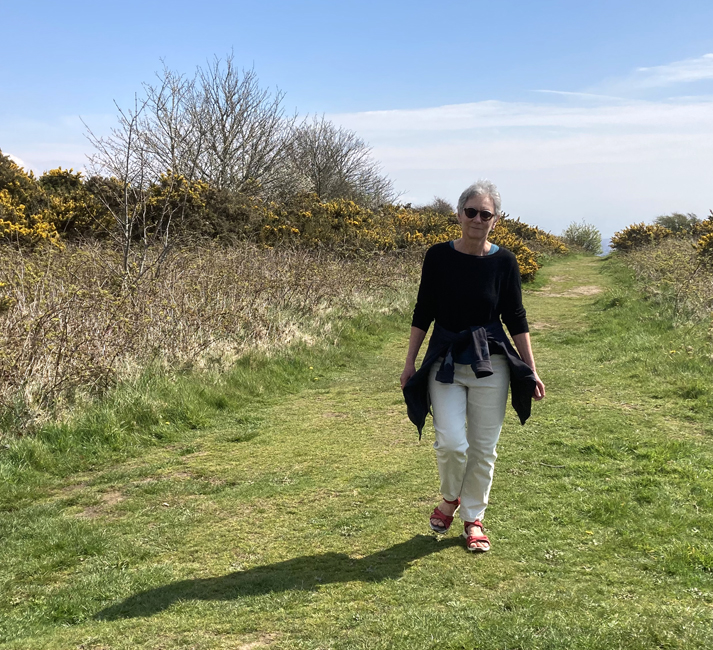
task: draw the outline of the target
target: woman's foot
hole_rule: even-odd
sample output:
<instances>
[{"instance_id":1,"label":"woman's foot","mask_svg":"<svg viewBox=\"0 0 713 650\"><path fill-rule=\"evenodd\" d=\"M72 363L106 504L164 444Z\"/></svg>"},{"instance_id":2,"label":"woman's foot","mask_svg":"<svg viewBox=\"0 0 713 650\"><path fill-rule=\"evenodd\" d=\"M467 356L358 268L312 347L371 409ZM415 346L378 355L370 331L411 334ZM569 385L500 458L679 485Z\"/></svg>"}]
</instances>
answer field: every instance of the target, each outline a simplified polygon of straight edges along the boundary
<instances>
[{"instance_id":1,"label":"woman's foot","mask_svg":"<svg viewBox=\"0 0 713 650\"><path fill-rule=\"evenodd\" d=\"M478 519L473 522L464 522L464 537L466 537L466 549L473 552L486 552L490 550L490 543L488 538L484 533L483 525Z\"/></svg>"},{"instance_id":2,"label":"woman's foot","mask_svg":"<svg viewBox=\"0 0 713 650\"><path fill-rule=\"evenodd\" d=\"M450 502L444 499L442 499L440 503L433 512L430 519L430 525L434 532L441 533L447 532L453 520L454 514L460 503L459 499Z\"/></svg>"}]
</instances>

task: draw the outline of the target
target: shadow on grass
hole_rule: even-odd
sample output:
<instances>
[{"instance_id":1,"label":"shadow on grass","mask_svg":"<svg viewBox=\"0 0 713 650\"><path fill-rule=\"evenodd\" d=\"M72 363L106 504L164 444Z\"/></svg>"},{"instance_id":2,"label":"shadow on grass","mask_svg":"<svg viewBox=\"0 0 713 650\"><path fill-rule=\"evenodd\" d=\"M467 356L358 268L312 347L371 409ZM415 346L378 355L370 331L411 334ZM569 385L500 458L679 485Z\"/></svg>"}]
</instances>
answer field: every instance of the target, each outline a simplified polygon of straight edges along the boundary
<instances>
[{"instance_id":1,"label":"shadow on grass","mask_svg":"<svg viewBox=\"0 0 713 650\"><path fill-rule=\"evenodd\" d=\"M194 600L230 600L250 596L293 590L313 590L324 584L358 581L365 582L377 582L400 577L412 562L420 558L461 543L457 537L438 541L433 536L417 535L407 541L359 559L354 559L343 553L326 553L299 557L281 562L212 578L185 580L148 590L134 595L97 613L94 619L107 620L148 616L161 612L177 601Z\"/></svg>"}]
</instances>

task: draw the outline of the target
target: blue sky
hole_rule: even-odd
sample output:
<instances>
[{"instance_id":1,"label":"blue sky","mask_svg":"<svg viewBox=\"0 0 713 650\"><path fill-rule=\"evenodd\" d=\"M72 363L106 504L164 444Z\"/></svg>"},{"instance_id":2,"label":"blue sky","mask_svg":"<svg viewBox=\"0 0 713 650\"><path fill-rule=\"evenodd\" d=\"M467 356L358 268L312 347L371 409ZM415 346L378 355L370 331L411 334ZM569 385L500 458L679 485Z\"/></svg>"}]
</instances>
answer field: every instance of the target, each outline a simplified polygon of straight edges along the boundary
<instances>
[{"instance_id":1,"label":"blue sky","mask_svg":"<svg viewBox=\"0 0 713 650\"><path fill-rule=\"evenodd\" d=\"M0 2L4 48L0 63L0 148L38 172L58 165L81 168L90 149L79 115L99 133L110 127L116 113L113 101L125 107L165 60L167 67L189 73L212 57L232 51L238 64L255 69L263 85L286 92L285 106L302 114L322 113L356 131L369 142L406 201L425 202L436 194L454 201L462 188L483 175L500 185L505 210L555 232L580 218L598 224L605 236L630 223L677 210L706 216L713 202L713 2L643 2L389 2L151 2Z\"/></svg>"}]
</instances>

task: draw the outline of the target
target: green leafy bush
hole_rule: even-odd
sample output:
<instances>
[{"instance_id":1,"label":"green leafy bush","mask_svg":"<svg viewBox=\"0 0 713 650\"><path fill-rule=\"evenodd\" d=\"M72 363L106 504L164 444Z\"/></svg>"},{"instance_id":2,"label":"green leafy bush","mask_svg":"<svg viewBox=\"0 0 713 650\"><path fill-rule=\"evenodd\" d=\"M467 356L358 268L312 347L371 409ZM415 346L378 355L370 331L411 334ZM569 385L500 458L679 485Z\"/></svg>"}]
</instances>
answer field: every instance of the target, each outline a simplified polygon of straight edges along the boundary
<instances>
[{"instance_id":1,"label":"green leafy bush","mask_svg":"<svg viewBox=\"0 0 713 650\"><path fill-rule=\"evenodd\" d=\"M579 248L589 253L596 255L601 254L602 250L602 239L600 231L593 225L582 221L581 223L573 222L564 230L561 237L568 245Z\"/></svg>"},{"instance_id":2,"label":"green leafy bush","mask_svg":"<svg viewBox=\"0 0 713 650\"><path fill-rule=\"evenodd\" d=\"M669 215L662 215L655 218L654 223L670 230L675 233L687 233L692 232L701 221L696 215L692 213L684 214L675 212Z\"/></svg>"}]
</instances>

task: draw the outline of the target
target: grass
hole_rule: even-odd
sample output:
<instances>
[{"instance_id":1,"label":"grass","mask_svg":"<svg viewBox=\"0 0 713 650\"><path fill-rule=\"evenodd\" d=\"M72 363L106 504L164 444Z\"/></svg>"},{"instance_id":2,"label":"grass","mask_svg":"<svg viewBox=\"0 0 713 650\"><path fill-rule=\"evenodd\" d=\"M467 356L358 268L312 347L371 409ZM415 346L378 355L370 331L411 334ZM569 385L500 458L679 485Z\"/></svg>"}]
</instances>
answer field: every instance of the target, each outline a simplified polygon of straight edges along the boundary
<instances>
[{"instance_id":1,"label":"grass","mask_svg":"<svg viewBox=\"0 0 713 650\"><path fill-rule=\"evenodd\" d=\"M13 510L24 505L25 500L42 496L68 476L79 471L92 471L105 465L145 453L145 449L195 439L196 432L210 426L222 426L227 421L247 424L235 437L235 441L249 441L255 434L251 416L245 412L274 403L276 394L281 398L327 378L381 343L385 335L403 327L398 304L380 314L370 314L339 323L338 345L321 343L313 346L298 344L269 355L255 351L241 357L227 373L179 372L160 366L148 366L136 380L123 382L103 399L97 400L64 422L50 422L39 428L34 435L10 438L0 451L0 509Z\"/></svg>"},{"instance_id":2,"label":"grass","mask_svg":"<svg viewBox=\"0 0 713 650\"><path fill-rule=\"evenodd\" d=\"M355 332L352 342L302 361L291 375L287 358L265 364L208 389L194 430L177 427L170 436L132 454L49 471L20 465L5 482L0 531L0 648L302 648L306 649L407 648L595 649L708 648L713 644L713 468L711 391L713 368L705 334L686 333L656 315L656 305L640 299L628 273L611 261L575 256L550 263L526 300L538 365L549 392L524 428L508 412L486 524L494 549L483 556L468 555L455 531L440 539L426 534L428 514L437 501L437 475L428 429L421 444L406 417L398 385L408 331L408 319L391 317ZM36 486L14 501L7 495L28 485Z\"/></svg>"}]
</instances>

